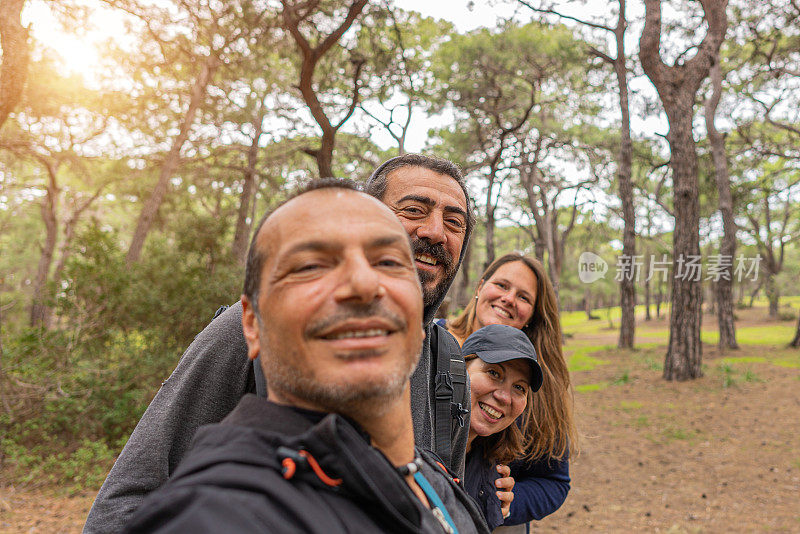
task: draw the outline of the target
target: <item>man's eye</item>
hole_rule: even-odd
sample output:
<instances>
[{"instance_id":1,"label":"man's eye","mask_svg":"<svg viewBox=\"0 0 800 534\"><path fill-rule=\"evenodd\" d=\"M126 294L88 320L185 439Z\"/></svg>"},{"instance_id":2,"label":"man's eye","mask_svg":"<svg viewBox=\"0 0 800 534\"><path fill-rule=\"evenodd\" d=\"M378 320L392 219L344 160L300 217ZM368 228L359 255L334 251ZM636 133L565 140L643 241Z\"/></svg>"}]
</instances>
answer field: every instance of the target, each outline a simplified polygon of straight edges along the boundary
<instances>
[{"instance_id":1,"label":"man's eye","mask_svg":"<svg viewBox=\"0 0 800 534\"><path fill-rule=\"evenodd\" d=\"M422 214L423 212L420 208L416 207L405 207L407 208L403 208L403 212L409 214Z\"/></svg>"},{"instance_id":2,"label":"man's eye","mask_svg":"<svg viewBox=\"0 0 800 534\"><path fill-rule=\"evenodd\" d=\"M298 273L307 272L312 272L322 267L321 263L310 263L304 264L299 266L294 269L294 272Z\"/></svg>"},{"instance_id":3,"label":"man's eye","mask_svg":"<svg viewBox=\"0 0 800 534\"><path fill-rule=\"evenodd\" d=\"M395 259L390 258L387 258L379 260L378 265L386 267L398 267L403 266L403 263Z\"/></svg>"},{"instance_id":4,"label":"man's eye","mask_svg":"<svg viewBox=\"0 0 800 534\"><path fill-rule=\"evenodd\" d=\"M465 227L465 223L461 220L456 218L451 218L446 220L446 223L450 226L456 229L462 229Z\"/></svg>"}]
</instances>

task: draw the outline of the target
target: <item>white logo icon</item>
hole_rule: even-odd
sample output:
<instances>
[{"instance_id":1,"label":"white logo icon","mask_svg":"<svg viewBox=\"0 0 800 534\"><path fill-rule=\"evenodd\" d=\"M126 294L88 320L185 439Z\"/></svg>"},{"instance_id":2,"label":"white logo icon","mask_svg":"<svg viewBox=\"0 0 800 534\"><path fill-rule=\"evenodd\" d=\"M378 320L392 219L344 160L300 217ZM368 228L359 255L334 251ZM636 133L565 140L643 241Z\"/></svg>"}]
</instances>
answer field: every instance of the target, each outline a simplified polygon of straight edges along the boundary
<instances>
[{"instance_id":1,"label":"white logo icon","mask_svg":"<svg viewBox=\"0 0 800 534\"><path fill-rule=\"evenodd\" d=\"M579 257L578 273L580 280L584 283L592 283L604 277L608 270L608 264L599 256L591 252L583 252Z\"/></svg>"}]
</instances>

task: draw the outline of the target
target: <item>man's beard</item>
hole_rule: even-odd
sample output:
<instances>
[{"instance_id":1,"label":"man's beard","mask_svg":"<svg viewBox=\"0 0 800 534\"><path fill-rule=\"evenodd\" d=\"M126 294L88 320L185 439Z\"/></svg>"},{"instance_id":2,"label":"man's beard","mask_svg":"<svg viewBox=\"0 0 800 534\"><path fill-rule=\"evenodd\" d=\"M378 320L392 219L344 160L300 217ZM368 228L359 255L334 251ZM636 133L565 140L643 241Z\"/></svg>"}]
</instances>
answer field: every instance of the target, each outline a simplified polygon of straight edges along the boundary
<instances>
[{"instance_id":1,"label":"man's beard","mask_svg":"<svg viewBox=\"0 0 800 534\"><path fill-rule=\"evenodd\" d=\"M297 369L282 359L266 359L264 371L268 379L268 388L277 390L285 397L300 399L327 413L337 413L356 418L361 414L368 413L372 416L380 416L392 406L392 402L400 397L408 383L417 363L415 358L405 369L399 368L394 372L383 375L380 380L362 381L357 383L339 384L326 383L307 373L298 373Z\"/></svg>"},{"instance_id":2,"label":"man's beard","mask_svg":"<svg viewBox=\"0 0 800 534\"><path fill-rule=\"evenodd\" d=\"M317 377L311 369L295 366L291 362L299 361L300 356L296 354L285 354L280 357L263 357L264 373L268 380L268 387L296 399L300 399L317 407L325 412L356 416L361 413L379 415L391 406L390 402L401 395L417 365L421 347L421 338L420 346L412 347L409 357L401 358L391 370L375 380L341 384L329 383ZM309 324L304 333L305 337L315 337L340 323L352 318L382 317L398 331L403 332L417 325L408 325L402 317L384 310L380 304L372 303L368 305L347 304L341 306L337 313ZM337 355L341 360L375 356L371 350L362 352ZM268 339L264 326L260 323L261 339Z\"/></svg>"},{"instance_id":3,"label":"man's beard","mask_svg":"<svg viewBox=\"0 0 800 534\"><path fill-rule=\"evenodd\" d=\"M414 254L425 254L430 256L436 260L438 264L443 267L443 275L441 281L430 289L427 286L435 280L435 274L425 271L418 271L418 275L422 286L423 294L423 302L426 307L436 305L442 301L449 288L452 281L456 274L458 268L458 264L450 255L441 243L432 243L426 239L415 239L411 242Z\"/></svg>"}]
</instances>

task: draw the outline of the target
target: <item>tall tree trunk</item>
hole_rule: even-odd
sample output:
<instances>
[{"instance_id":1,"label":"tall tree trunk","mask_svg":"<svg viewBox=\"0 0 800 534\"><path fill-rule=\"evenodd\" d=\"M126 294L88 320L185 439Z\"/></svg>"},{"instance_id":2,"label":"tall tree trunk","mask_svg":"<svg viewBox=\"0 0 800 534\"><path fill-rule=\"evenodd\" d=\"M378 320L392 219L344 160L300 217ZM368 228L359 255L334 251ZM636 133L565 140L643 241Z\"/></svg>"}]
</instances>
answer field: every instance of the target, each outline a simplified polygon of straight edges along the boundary
<instances>
[{"instance_id":1,"label":"tall tree trunk","mask_svg":"<svg viewBox=\"0 0 800 534\"><path fill-rule=\"evenodd\" d=\"M586 314L588 320L595 320L600 318L592 314L592 297L591 292L588 285L587 285L584 290L583 305L584 311Z\"/></svg>"},{"instance_id":2,"label":"tall tree trunk","mask_svg":"<svg viewBox=\"0 0 800 534\"><path fill-rule=\"evenodd\" d=\"M220 64L220 58L213 53L205 58L191 91L190 102L181 122L179 133L173 140L170 150L161 166L158 180L149 198L145 201L136 226L126 258L126 262L130 265L139 261L145 240L166 194L171 179L180 162L180 153L189 135L197 111L205 99L207 87Z\"/></svg>"},{"instance_id":3,"label":"tall tree trunk","mask_svg":"<svg viewBox=\"0 0 800 534\"><path fill-rule=\"evenodd\" d=\"M3 333L3 322L2 317L3 311L2 302L0 302L0 402L3 406L5 412L8 416L9 423L13 423L14 421L13 411L9 402L10 392L10 382L5 369L5 361L2 341ZM0 278L0 290L2 288L4 281Z\"/></svg>"},{"instance_id":4,"label":"tall tree trunk","mask_svg":"<svg viewBox=\"0 0 800 534\"><path fill-rule=\"evenodd\" d=\"M470 242L467 246L459 271L461 274L454 305L455 308L465 307L471 297L472 286L470 272L472 257L472 243Z\"/></svg>"},{"instance_id":5,"label":"tall tree trunk","mask_svg":"<svg viewBox=\"0 0 800 534\"><path fill-rule=\"evenodd\" d=\"M345 19L327 35L320 38L317 45L313 47L300 30L300 24L311 12L300 2L296 3L289 0L282 0L284 28L290 33L301 54L300 74L298 88L312 116L322 130L321 146L315 150L306 150L316 158L320 178L333 177L332 164L336 133L352 115L358 103L360 88L360 74L366 60L353 60L354 67L353 88L349 109L335 126L331 123L316 93L313 79L318 62L338 41L360 15L369 0L353 0L350 4ZM301 9L306 14L300 15Z\"/></svg>"},{"instance_id":6,"label":"tall tree trunk","mask_svg":"<svg viewBox=\"0 0 800 534\"><path fill-rule=\"evenodd\" d=\"M559 302L560 278L560 262L558 257L557 244L556 242L557 238L557 211L549 211L545 217L545 225L547 230L546 237L546 242L548 254L548 272L555 294L557 302Z\"/></svg>"},{"instance_id":7,"label":"tall tree trunk","mask_svg":"<svg viewBox=\"0 0 800 534\"><path fill-rule=\"evenodd\" d=\"M790 343L789 346L793 348L800 348L800 315L798 318L797 326L794 338Z\"/></svg>"},{"instance_id":8,"label":"tall tree trunk","mask_svg":"<svg viewBox=\"0 0 800 534\"><path fill-rule=\"evenodd\" d=\"M660 319L661 315L660 314L661 309L661 305L663 301L663 290L662 286L663 282L659 281L657 285L656 300L656 319Z\"/></svg>"},{"instance_id":9,"label":"tall tree trunk","mask_svg":"<svg viewBox=\"0 0 800 534\"><path fill-rule=\"evenodd\" d=\"M715 124L715 116L722 91L722 77L719 56L710 70L713 92L705 107L705 119L714 167L719 201L719 207L723 222L723 235L720 246L721 264L720 277L714 285L719 335L719 350L738 349L735 331L733 300L733 263L736 247L736 225L733 212L733 203L724 138L717 130Z\"/></svg>"},{"instance_id":10,"label":"tall tree trunk","mask_svg":"<svg viewBox=\"0 0 800 534\"><path fill-rule=\"evenodd\" d=\"M669 128L667 139L670 147L674 197L675 228L673 240L673 274L670 317L670 334L663 375L666 380L683 380L701 377L702 346L700 341L702 290L702 281L692 276L680 276L680 263L700 256L697 154L692 130L693 106L696 95L717 54L727 29L726 0L702 0L708 30L694 57L679 65L667 67L660 58L661 30L661 0L645 0L645 24L640 41L640 59L644 71L656 88L668 118Z\"/></svg>"},{"instance_id":11,"label":"tall tree trunk","mask_svg":"<svg viewBox=\"0 0 800 534\"><path fill-rule=\"evenodd\" d=\"M645 291L645 321L651 321L652 317L651 316L650 308L651 304L651 289L650 280L646 279L644 283Z\"/></svg>"},{"instance_id":12,"label":"tall tree trunk","mask_svg":"<svg viewBox=\"0 0 800 534\"><path fill-rule=\"evenodd\" d=\"M546 246L543 239L541 235L537 233L537 237L534 242L534 253L536 258L540 263L544 264L545 260L544 256L546 250Z\"/></svg>"},{"instance_id":13,"label":"tall tree trunk","mask_svg":"<svg viewBox=\"0 0 800 534\"><path fill-rule=\"evenodd\" d=\"M622 120L621 127L621 140L619 152L617 179L624 223L622 256L633 259L636 254L635 245L635 213L633 197L632 172L632 154L633 150L630 132L630 117L626 58L624 46L624 40L626 25L625 0L620 0L617 26L614 31L617 45L616 57L613 64L618 83L619 99ZM620 285L621 322L618 343L618 348L633 348L635 328L635 305L636 301L634 272L629 276L623 276Z\"/></svg>"},{"instance_id":14,"label":"tall tree trunk","mask_svg":"<svg viewBox=\"0 0 800 534\"><path fill-rule=\"evenodd\" d=\"M255 130L253 139L247 153L247 167L244 173L243 189L239 204L232 248L232 254L235 260L241 265L245 264L251 228L253 223L252 218L248 224L248 216L251 204L255 202L255 193L259 144L263 129L263 122L264 116L260 114L254 125Z\"/></svg>"},{"instance_id":15,"label":"tall tree trunk","mask_svg":"<svg viewBox=\"0 0 800 534\"><path fill-rule=\"evenodd\" d=\"M779 300L780 294L775 280L775 276L772 272L768 271L766 273L765 293L769 304L769 319L777 319L779 310Z\"/></svg>"},{"instance_id":16,"label":"tall tree trunk","mask_svg":"<svg viewBox=\"0 0 800 534\"><path fill-rule=\"evenodd\" d=\"M764 278L766 277L761 277L758 283L753 291L751 292L749 301L748 308L752 308L754 305L754 301L764 284Z\"/></svg>"},{"instance_id":17,"label":"tall tree trunk","mask_svg":"<svg viewBox=\"0 0 800 534\"><path fill-rule=\"evenodd\" d=\"M702 348L700 340L701 327L702 281L691 276L680 276L680 262L700 256L699 237L699 216L697 158L692 131L691 101L685 109L671 117L668 138L670 147L673 173L675 226L673 248L673 270L669 344L664 367L664 378L668 380L685 380L702 376L701 364Z\"/></svg>"},{"instance_id":18,"label":"tall tree trunk","mask_svg":"<svg viewBox=\"0 0 800 534\"><path fill-rule=\"evenodd\" d=\"M485 236L486 258L484 265L484 271L495 259L495 228L496 224L495 217L495 206L492 201L492 197L494 182L494 171L491 172L487 189L486 204L486 209L485 213L486 217L485 229L486 233Z\"/></svg>"},{"instance_id":19,"label":"tall tree trunk","mask_svg":"<svg viewBox=\"0 0 800 534\"><path fill-rule=\"evenodd\" d=\"M717 293L716 288L716 282L711 282L709 286L706 299L708 300L707 313L712 314L716 313L716 297Z\"/></svg>"},{"instance_id":20,"label":"tall tree trunk","mask_svg":"<svg viewBox=\"0 0 800 534\"><path fill-rule=\"evenodd\" d=\"M45 295L50 270L55 250L58 231L58 225L56 213L57 209L59 190L56 179L57 168L49 161L41 160L45 165L48 177L47 192L40 206L40 210L45 227L45 238L32 287L33 292L30 313L30 325L34 327L42 327L46 329L50 327L52 314Z\"/></svg>"},{"instance_id":21,"label":"tall tree trunk","mask_svg":"<svg viewBox=\"0 0 800 534\"><path fill-rule=\"evenodd\" d=\"M59 256L51 277L57 284L61 282L66 263L70 256L71 250L70 248L75 234L75 230L82 214L100 195L103 188L101 187L96 191L94 195L86 200L83 204L76 206L72 214L64 223L64 234L61 245L59 247Z\"/></svg>"},{"instance_id":22,"label":"tall tree trunk","mask_svg":"<svg viewBox=\"0 0 800 534\"><path fill-rule=\"evenodd\" d=\"M335 144L335 130L327 130L323 133L319 150L316 151L316 159L321 179L322 178L333 177L334 175L332 167L333 157L333 152Z\"/></svg>"},{"instance_id":23,"label":"tall tree trunk","mask_svg":"<svg viewBox=\"0 0 800 534\"><path fill-rule=\"evenodd\" d=\"M0 46L3 50L2 59L2 67L0 71L0 129L20 100L27 76L30 52L28 40L28 29L22 26L20 16L25 0L3 0L0 4Z\"/></svg>"}]
</instances>

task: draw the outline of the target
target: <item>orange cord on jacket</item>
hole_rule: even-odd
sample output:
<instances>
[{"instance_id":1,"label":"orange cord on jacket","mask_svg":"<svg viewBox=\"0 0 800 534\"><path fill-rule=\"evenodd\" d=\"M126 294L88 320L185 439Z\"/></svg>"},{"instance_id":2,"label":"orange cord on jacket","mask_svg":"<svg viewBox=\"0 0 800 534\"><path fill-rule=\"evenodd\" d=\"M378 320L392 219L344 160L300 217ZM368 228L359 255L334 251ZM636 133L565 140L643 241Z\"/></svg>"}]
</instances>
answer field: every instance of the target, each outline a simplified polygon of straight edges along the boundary
<instances>
[{"instance_id":1,"label":"orange cord on jacket","mask_svg":"<svg viewBox=\"0 0 800 534\"><path fill-rule=\"evenodd\" d=\"M319 479L328 486L336 487L342 484L342 479L333 479L326 474L313 456L307 450L301 450L296 453L305 458ZM282 470L283 477L288 480L292 478L296 472L296 462L291 458L287 457L282 460L283 469Z\"/></svg>"}]
</instances>

